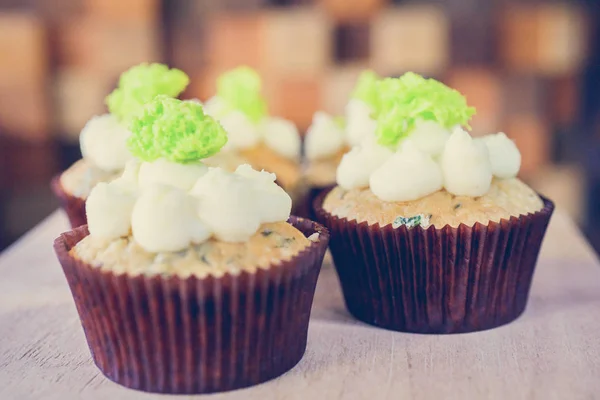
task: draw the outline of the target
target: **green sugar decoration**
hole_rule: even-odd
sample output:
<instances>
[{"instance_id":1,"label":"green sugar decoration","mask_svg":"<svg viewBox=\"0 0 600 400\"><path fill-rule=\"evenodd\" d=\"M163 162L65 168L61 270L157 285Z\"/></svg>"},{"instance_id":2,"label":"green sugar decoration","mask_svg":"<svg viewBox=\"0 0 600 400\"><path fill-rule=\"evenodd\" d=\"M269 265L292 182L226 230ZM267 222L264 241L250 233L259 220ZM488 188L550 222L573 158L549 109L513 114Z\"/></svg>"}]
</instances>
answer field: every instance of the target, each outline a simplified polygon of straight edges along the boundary
<instances>
[{"instance_id":1,"label":"green sugar decoration","mask_svg":"<svg viewBox=\"0 0 600 400\"><path fill-rule=\"evenodd\" d=\"M198 103L190 101L183 101L163 95L159 95L144 107L141 114L133 118L131 126L132 134L128 140L128 147L132 154L143 161L150 162L160 158L179 163L188 163L212 156L220 150L227 142L227 134L218 122L204 113L202 106Z\"/></svg>"},{"instance_id":2,"label":"green sugar decoration","mask_svg":"<svg viewBox=\"0 0 600 400\"><path fill-rule=\"evenodd\" d=\"M118 86L112 93L107 96L106 101L109 111L121 121L129 122L135 115L141 112L145 104L152 100L158 95L164 95L172 97L176 97L186 88L189 83L189 77L182 71L178 69L169 69L167 65L156 63L151 64L143 63L129 69L121 75Z\"/></svg>"},{"instance_id":3,"label":"green sugar decoration","mask_svg":"<svg viewBox=\"0 0 600 400\"><path fill-rule=\"evenodd\" d=\"M377 83L381 78L372 70L365 70L360 75L351 96L353 98L358 99L371 106L374 111L378 109L379 105L379 99Z\"/></svg>"},{"instance_id":4,"label":"green sugar decoration","mask_svg":"<svg viewBox=\"0 0 600 400\"><path fill-rule=\"evenodd\" d=\"M410 229L411 228L418 226L428 227L430 223L430 217L423 214L419 214L414 216L408 217L399 216L393 221L392 226L395 229L401 226L405 226Z\"/></svg>"},{"instance_id":5,"label":"green sugar decoration","mask_svg":"<svg viewBox=\"0 0 600 400\"><path fill-rule=\"evenodd\" d=\"M380 144L385 146L394 147L404 138L410 134L419 120L436 122L448 130L459 124L468 128L468 122L475 113L475 109L468 106L465 97L457 91L433 79L427 79L410 71L399 78L387 78L376 82L379 99L379 107L376 114L377 122L376 135Z\"/></svg>"},{"instance_id":6,"label":"green sugar decoration","mask_svg":"<svg viewBox=\"0 0 600 400\"><path fill-rule=\"evenodd\" d=\"M239 111L246 115L251 122L258 123L267 115L267 107L266 102L261 93L262 85L261 79L258 73L254 70L246 66L242 66L224 73L217 80L217 95L223 102L225 106L223 113L225 114L231 111Z\"/></svg>"}]
</instances>

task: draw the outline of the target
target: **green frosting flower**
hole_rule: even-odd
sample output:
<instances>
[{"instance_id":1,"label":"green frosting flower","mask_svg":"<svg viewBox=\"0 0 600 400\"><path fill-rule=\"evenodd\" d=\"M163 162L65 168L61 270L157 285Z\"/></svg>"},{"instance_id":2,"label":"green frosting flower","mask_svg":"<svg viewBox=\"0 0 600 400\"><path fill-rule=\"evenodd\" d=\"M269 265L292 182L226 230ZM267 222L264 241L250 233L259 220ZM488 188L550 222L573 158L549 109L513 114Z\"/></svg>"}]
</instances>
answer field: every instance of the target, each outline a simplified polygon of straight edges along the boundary
<instances>
[{"instance_id":1,"label":"green frosting flower","mask_svg":"<svg viewBox=\"0 0 600 400\"><path fill-rule=\"evenodd\" d=\"M374 72L370 70L364 70L359 77L356 85L351 96L353 98L361 100L372 107L375 112L379 105L379 98L377 86L377 83L381 78Z\"/></svg>"},{"instance_id":2,"label":"green frosting flower","mask_svg":"<svg viewBox=\"0 0 600 400\"><path fill-rule=\"evenodd\" d=\"M261 94L261 79L258 73L249 67L239 67L222 74L217 81L217 95L223 102L225 106L223 113L225 113L236 110L245 114L252 122L257 123L267 115L267 107L266 102Z\"/></svg>"},{"instance_id":3,"label":"green frosting flower","mask_svg":"<svg viewBox=\"0 0 600 400\"><path fill-rule=\"evenodd\" d=\"M377 84L379 95L379 109L377 113L377 126L376 135L380 144L387 146L396 146L405 137L409 135L418 120L433 121L448 129L456 125L461 125L469 127L468 122L475 113L475 109L468 106L465 97L457 91L433 79L427 79L414 73L407 73L399 78L389 78L381 80Z\"/></svg>"},{"instance_id":4,"label":"green frosting flower","mask_svg":"<svg viewBox=\"0 0 600 400\"><path fill-rule=\"evenodd\" d=\"M227 143L227 134L220 124L208 115L204 114L202 106L198 103L190 101L183 101L163 95L159 95L144 107L141 114L134 117L131 126L132 134L128 140L128 147L132 154L143 161L151 162L159 158L163 158L173 162L184 163L196 161L214 155Z\"/></svg>"},{"instance_id":5,"label":"green frosting flower","mask_svg":"<svg viewBox=\"0 0 600 400\"><path fill-rule=\"evenodd\" d=\"M155 63L151 64L143 63L129 69L121 75L118 87L110 94L106 97L106 103L110 112L122 121L127 121L140 112L145 104L153 99L158 95L166 95L172 97L176 97L186 88L189 83L189 77L182 71L178 69L169 69L167 65Z\"/></svg>"}]
</instances>

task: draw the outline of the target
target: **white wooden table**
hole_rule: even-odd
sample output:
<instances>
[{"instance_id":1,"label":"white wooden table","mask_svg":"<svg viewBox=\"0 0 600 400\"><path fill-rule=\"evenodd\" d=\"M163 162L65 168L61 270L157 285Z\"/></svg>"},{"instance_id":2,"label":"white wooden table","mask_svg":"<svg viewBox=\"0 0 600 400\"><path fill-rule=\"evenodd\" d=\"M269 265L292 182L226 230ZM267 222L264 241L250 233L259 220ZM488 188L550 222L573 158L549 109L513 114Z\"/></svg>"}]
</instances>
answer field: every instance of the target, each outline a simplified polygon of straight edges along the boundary
<instances>
[{"instance_id":1,"label":"white wooden table","mask_svg":"<svg viewBox=\"0 0 600 400\"><path fill-rule=\"evenodd\" d=\"M600 263L575 227L559 210L554 216L541 255L528 308L522 317L510 325L486 332L448 336L429 336L397 333L374 328L353 320L345 310L334 270L328 262L320 275L311 321L308 348L304 358L295 368L280 378L252 388L204 397L212 399L369 399L435 399L511 399L567 400L600 399ZM143 399L171 397L145 394L120 387L104 378L92 363L67 285L52 250L52 240L67 228L66 219L56 212L0 257L0 399Z\"/></svg>"}]
</instances>

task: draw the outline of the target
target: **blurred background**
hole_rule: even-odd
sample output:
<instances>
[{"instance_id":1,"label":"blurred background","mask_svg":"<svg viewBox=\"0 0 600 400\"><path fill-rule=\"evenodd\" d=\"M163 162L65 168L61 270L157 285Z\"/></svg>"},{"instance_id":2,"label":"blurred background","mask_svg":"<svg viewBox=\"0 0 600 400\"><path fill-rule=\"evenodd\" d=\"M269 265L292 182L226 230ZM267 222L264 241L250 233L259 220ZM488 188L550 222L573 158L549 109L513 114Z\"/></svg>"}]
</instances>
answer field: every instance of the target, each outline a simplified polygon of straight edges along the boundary
<instances>
[{"instance_id":1,"label":"blurred background","mask_svg":"<svg viewBox=\"0 0 600 400\"><path fill-rule=\"evenodd\" d=\"M600 1L448 0L399 1L385 0L0 0L0 249L10 244L57 207L48 185L50 178L79 158L78 133L90 116L104 112L103 98L112 90L121 71L141 61L162 61L188 72L192 82L184 97L208 98L213 94L215 77L226 69L245 63L261 71L271 112L294 120L304 131L317 109L341 113L360 70L369 67L384 75L395 76L410 70L435 78L463 92L478 112L472 124L474 135L504 131L516 141L523 155L522 178L551 198L583 228L593 244L600 248Z\"/></svg>"}]
</instances>

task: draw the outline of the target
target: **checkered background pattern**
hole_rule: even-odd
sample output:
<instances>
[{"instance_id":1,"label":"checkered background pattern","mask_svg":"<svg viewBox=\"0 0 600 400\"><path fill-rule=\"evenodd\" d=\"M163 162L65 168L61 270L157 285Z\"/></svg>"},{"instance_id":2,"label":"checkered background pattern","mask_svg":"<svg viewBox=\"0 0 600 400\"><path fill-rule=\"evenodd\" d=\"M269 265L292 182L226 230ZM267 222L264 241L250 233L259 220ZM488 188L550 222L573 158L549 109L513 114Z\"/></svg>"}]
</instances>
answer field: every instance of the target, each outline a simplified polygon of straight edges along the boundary
<instances>
[{"instance_id":1,"label":"checkered background pattern","mask_svg":"<svg viewBox=\"0 0 600 400\"><path fill-rule=\"evenodd\" d=\"M581 78L590 42L592 21L584 4L572 1L462 0L141 0L0 0L0 136L32 144L31 154L40 149L35 161L4 176L4 186L32 178L47 182L39 171L53 171L65 166L46 150L58 142L76 145L78 133L90 116L104 112L103 98L112 90L121 71L141 61L160 61L185 70L193 81L184 96L206 99L214 93L215 78L225 70L243 64L256 68L264 77L264 90L272 113L294 120L305 131L317 109L341 113L360 70L370 67L382 75L396 76L410 70L441 80L463 92L478 112L472 124L474 135L502 130L515 140L523 154L522 176L541 182L551 182L539 174L557 175L562 185L569 184L573 189L556 191L576 193L577 172L569 169L553 170L552 166L570 159L571 143L576 142L582 85Z\"/></svg>"}]
</instances>

